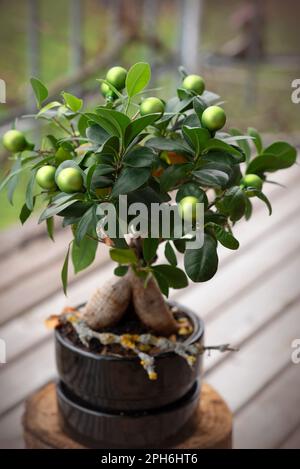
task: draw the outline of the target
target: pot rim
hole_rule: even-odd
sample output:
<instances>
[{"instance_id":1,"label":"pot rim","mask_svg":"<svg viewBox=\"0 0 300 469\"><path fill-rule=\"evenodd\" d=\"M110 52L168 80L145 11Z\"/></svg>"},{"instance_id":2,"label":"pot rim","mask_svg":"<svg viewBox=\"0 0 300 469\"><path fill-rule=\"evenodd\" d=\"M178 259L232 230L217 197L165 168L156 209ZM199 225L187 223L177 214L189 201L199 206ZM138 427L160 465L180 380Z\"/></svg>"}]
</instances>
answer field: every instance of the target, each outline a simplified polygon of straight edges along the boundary
<instances>
[{"instance_id":1,"label":"pot rim","mask_svg":"<svg viewBox=\"0 0 300 469\"><path fill-rule=\"evenodd\" d=\"M55 329L55 339L59 342L65 347L73 352L95 360L130 361L140 361L139 357L135 356L132 357L128 356L102 355L80 348L75 345L67 338L62 336L59 329ZM182 343L189 345L199 340L203 337L204 333L204 323L202 319L191 310L188 308L183 306L179 303L174 301L169 301L169 306L176 306L182 310L182 312L186 313L193 322L194 329L193 333ZM170 356L176 355L172 350L167 352L159 352L154 355L155 359ZM82 307L83 305L78 306Z\"/></svg>"}]
</instances>

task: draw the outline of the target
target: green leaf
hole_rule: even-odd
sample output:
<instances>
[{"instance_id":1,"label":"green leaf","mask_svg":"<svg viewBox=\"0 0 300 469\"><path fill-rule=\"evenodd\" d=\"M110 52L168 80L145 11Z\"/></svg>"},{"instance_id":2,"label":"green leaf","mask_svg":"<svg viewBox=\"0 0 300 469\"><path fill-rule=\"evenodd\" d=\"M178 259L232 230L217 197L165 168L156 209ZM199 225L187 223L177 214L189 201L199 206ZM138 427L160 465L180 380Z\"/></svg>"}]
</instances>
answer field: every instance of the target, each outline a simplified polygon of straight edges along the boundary
<instances>
[{"instance_id":1,"label":"green leaf","mask_svg":"<svg viewBox=\"0 0 300 469\"><path fill-rule=\"evenodd\" d=\"M86 129L87 129L89 125L88 123L89 121L86 115L85 114L81 114L78 121L77 126L78 130L80 134L80 136L85 137L86 135Z\"/></svg>"},{"instance_id":2,"label":"green leaf","mask_svg":"<svg viewBox=\"0 0 300 469\"><path fill-rule=\"evenodd\" d=\"M135 264L137 263L137 259L134 250L130 249L126 249L114 248L110 250L110 256L113 261L117 262L122 265L126 265Z\"/></svg>"},{"instance_id":3,"label":"green leaf","mask_svg":"<svg viewBox=\"0 0 300 469\"><path fill-rule=\"evenodd\" d=\"M69 244L67 252L62 269L61 274L61 278L63 286L63 290L65 295L67 294L68 274L69 254L70 250L70 244Z\"/></svg>"},{"instance_id":4,"label":"green leaf","mask_svg":"<svg viewBox=\"0 0 300 469\"><path fill-rule=\"evenodd\" d=\"M204 203L204 208L206 209L208 205L208 199L206 194L199 186L199 185L194 182L188 182L180 187L176 195L176 202L178 203L182 199L187 196L192 196L196 197L199 201L200 203Z\"/></svg>"},{"instance_id":5,"label":"green leaf","mask_svg":"<svg viewBox=\"0 0 300 469\"><path fill-rule=\"evenodd\" d=\"M38 113L36 117L40 117L43 114L50 110L61 106L61 103L57 101L54 101L49 103L43 107L41 109Z\"/></svg>"},{"instance_id":6,"label":"green leaf","mask_svg":"<svg viewBox=\"0 0 300 469\"><path fill-rule=\"evenodd\" d=\"M219 225L215 223L209 222L208 226L212 227L215 235L218 241L225 247L229 249L235 250L239 248L239 243L237 239L229 232L224 229Z\"/></svg>"},{"instance_id":7,"label":"green leaf","mask_svg":"<svg viewBox=\"0 0 300 469\"><path fill-rule=\"evenodd\" d=\"M25 203L22 208L20 213L19 218L22 224L23 225L27 220L30 216L32 212L31 209L30 211Z\"/></svg>"},{"instance_id":8,"label":"green leaf","mask_svg":"<svg viewBox=\"0 0 300 469\"><path fill-rule=\"evenodd\" d=\"M109 137L109 133L97 124L95 124L88 127L87 127L85 132L88 139L94 143L99 144L97 145L102 145L107 141Z\"/></svg>"},{"instance_id":9,"label":"green leaf","mask_svg":"<svg viewBox=\"0 0 300 469\"><path fill-rule=\"evenodd\" d=\"M154 161L156 155L153 151L152 149L145 147L140 146L136 146L130 152L126 154L123 160L123 161L126 166L135 167L151 167Z\"/></svg>"},{"instance_id":10,"label":"green leaf","mask_svg":"<svg viewBox=\"0 0 300 469\"><path fill-rule=\"evenodd\" d=\"M110 134L110 135L118 137L123 139L126 127L130 124L130 119L124 114L120 112L111 109L105 108L97 108L97 113L95 114L91 113L87 113L86 116L93 122L97 124Z\"/></svg>"},{"instance_id":11,"label":"green leaf","mask_svg":"<svg viewBox=\"0 0 300 469\"><path fill-rule=\"evenodd\" d=\"M11 172L10 176L11 176L7 182L7 196L9 201L12 206L13 204L13 196L18 183L20 178L20 172L22 168L20 167L22 166L21 159L17 159L11 170Z\"/></svg>"},{"instance_id":12,"label":"green leaf","mask_svg":"<svg viewBox=\"0 0 300 469\"><path fill-rule=\"evenodd\" d=\"M215 188L221 187L221 188L225 187L229 180L229 177L227 173L218 169L211 168L207 167L206 167L196 171L193 171L193 174L201 185L209 187L217 187Z\"/></svg>"},{"instance_id":13,"label":"green leaf","mask_svg":"<svg viewBox=\"0 0 300 469\"><path fill-rule=\"evenodd\" d=\"M127 74L126 81L126 89L127 93L130 98L139 93L146 87L149 82L151 78L151 69L149 63L139 62L132 66L129 70Z\"/></svg>"},{"instance_id":14,"label":"green leaf","mask_svg":"<svg viewBox=\"0 0 300 469\"><path fill-rule=\"evenodd\" d=\"M251 153L251 149L248 141L246 139L244 140L237 140L237 142L240 147L244 153L246 158L246 162L248 162L250 159ZM243 135L242 131L236 128L231 128L230 131L229 131L232 136L234 136L238 137Z\"/></svg>"},{"instance_id":15,"label":"green leaf","mask_svg":"<svg viewBox=\"0 0 300 469\"><path fill-rule=\"evenodd\" d=\"M66 201L66 202L59 204L51 203L41 214L38 222L39 224L44 221L48 218L52 217L57 214L61 212L65 209L73 204L77 201L75 198L71 198L71 199Z\"/></svg>"},{"instance_id":16,"label":"green leaf","mask_svg":"<svg viewBox=\"0 0 300 469\"><path fill-rule=\"evenodd\" d=\"M178 165L172 165L170 166L165 170L160 178L160 183L162 190L167 192L173 188L180 180L184 179L191 170L192 168L192 164L188 163L184 163L186 164Z\"/></svg>"},{"instance_id":17,"label":"green leaf","mask_svg":"<svg viewBox=\"0 0 300 469\"><path fill-rule=\"evenodd\" d=\"M62 92L62 95L65 102L67 106L68 107L74 112L76 113L81 109L83 104L83 100L71 94L66 92Z\"/></svg>"},{"instance_id":18,"label":"green leaf","mask_svg":"<svg viewBox=\"0 0 300 469\"><path fill-rule=\"evenodd\" d=\"M193 107L196 114L198 118L199 122L201 122L201 118L204 111L207 107L206 103L198 96L193 98Z\"/></svg>"},{"instance_id":19,"label":"green leaf","mask_svg":"<svg viewBox=\"0 0 300 469\"><path fill-rule=\"evenodd\" d=\"M289 168L296 162L297 154L296 148L286 142L280 141L276 142L264 149L263 153L251 161L247 169L247 174L260 174L266 172L273 172L282 169Z\"/></svg>"},{"instance_id":20,"label":"green leaf","mask_svg":"<svg viewBox=\"0 0 300 469\"><path fill-rule=\"evenodd\" d=\"M149 264L154 258L156 254L159 244L159 239L155 238L145 238L143 241L143 256L145 261Z\"/></svg>"},{"instance_id":21,"label":"green leaf","mask_svg":"<svg viewBox=\"0 0 300 469\"><path fill-rule=\"evenodd\" d=\"M184 262L185 270L189 278L194 282L204 282L210 280L214 276L216 272L218 267L217 244L215 240L209 235L206 232L204 235L204 242L203 246L199 249L186 249L184 257Z\"/></svg>"},{"instance_id":22,"label":"green leaf","mask_svg":"<svg viewBox=\"0 0 300 469\"><path fill-rule=\"evenodd\" d=\"M269 215L272 215L272 207L270 202L266 195L262 192L261 191L254 188L249 187L246 191L247 194L251 193L252 197L254 195L264 202L266 205L268 209L269 213Z\"/></svg>"},{"instance_id":23,"label":"green leaf","mask_svg":"<svg viewBox=\"0 0 300 469\"><path fill-rule=\"evenodd\" d=\"M48 235L51 240L54 241L54 221L53 217L51 217L46 220L47 232Z\"/></svg>"},{"instance_id":24,"label":"green leaf","mask_svg":"<svg viewBox=\"0 0 300 469\"><path fill-rule=\"evenodd\" d=\"M158 265L153 267L153 272L159 273L161 275L165 278L168 283L169 287L176 289L184 288L188 285L188 281L186 275L182 270L177 267L171 265L165 264L161 264L163 265Z\"/></svg>"},{"instance_id":25,"label":"green leaf","mask_svg":"<svg viewBox=\"0 0 300 469\"><path fill-rule=\"evenodd\" d=\"M33 192L35 184L35 180L36 172L37 171L32 172L27 186L26 193L26 197L25 201L28 208L28 209L32 211L33 210L34 202L34 197Z\"/></svg>"},{"instance_id":26,"label":"green leaf","mask_svg":"<svg viewBox=\"0 0 300 469\"><path fill-rule=\"evenodd\" d=\"M147 167L148 168L137 168L125 167L122 171L113 188L112 193L112 197L116 197L122 194L124 195L137 189L147 182L150 176L151 172L151 168Z\"/></svg>"},{"instance_id":27,"label":"green leaf","mask_svg":"<svg viewBox=\"0 0 300 469\"><path fill-rule=\"evenodd\" d=\"M96 225L95 210L95 206L91 206L85 213L81 218L77 226L75 233L75 240L78 246L80 243L88 232L91 227Z\"/></svg>"},{"instance_id":28,"label":"green leaf","mask_svg":"<svg viewBox=\"0 0 300 469\"><path fill-rule=\"evenodd\" d=\"M0 193L6 185L17 175L23 171L24 169L22 166L21 168L14 170L12 167L12 169L8 175L4 179L1 183L0 186ZM16 161L20 161L22 160L18 160ZM17 167L16 164L15 167Z\"/></svg>"},{"instance_id":29,"label":"green leaf","mask_svg":"<svg viewBox=\"0 0 300 469\"><path fill-rule=\"evenodd\" d=\"M145 146L160 150L172 151L178 153L187 153L192 154L191 150L187 144L181 139L175 139L173 140L161 137L158 137L147 140Z\"/></svg>"},{"instance_id":30,"label":"green leaf","mask_svg":"<svg viewBox=\"0 0 300 469\"><path fill-rule=\"evenodd\" d=\"M210 139L211 138L210 134L208 130L203 128L183 126L183 129L182 127L184 137L189 145L195 150L196 157L201 154L202 151L205 147L207 143Z\"/></svg>"},{"instance_id":31,"label":"green leaf","mask_svg":"<svg viewBox=\"0 0 300 469\"><path fill-rule=\"evenodd\" d=\"M205 151L216 150L222 150L228 153L236 156L239 157L241 162L244 161L244 156L242 152L236 147L232 146L221 140L213 138L206 143L205 147Z\"/></svg>"},{"instance_id":32,"label":"green leaf","mask_svg":"<svg viewBox=\"0 0 300 469\"><path fill-rule=\"evenodd\" d=\"M228 215L233 222L238 221L244 215L246 208L247 198L244 192L240 186L234 186L227 190L222 200L216 204L219 209L224 213Z\"/></svg>"},{"instance_id":33,"label":"green leaf","mask_svg":"<svg viewBox=\"0 0 300 469\"><path fill-rule=\"evenodd\" d=\"M259 155L262 152L263 148L263 144L261 136L255 128L249 127L248 130L248 134L255 139L252 141L254 142L256 149Z\"/></svg>"},{"instance_id":34,"label":"green leaf","mask_svg":"<svg viewBox=\"0 0 300 469\"><path fill-rule=\"evenodd\" d=\"M141 133L147 126L151 125L157 120L158 116L157 114L151 114L144 116L133 121L128 125L125 131L125 137L124 139L125 143L125 147L126 147L133 141L135 137Z\"/></svg>"},{"instance_id":35,"label":"green leaf","mask_svg":"<svg viewBox=\"0 0 300 469\"><path fill-rule=\"evenodd\" d=\"M171 265L176 267L177 265L177 258L173 248L172 247L169 241L168 241L165 246L165 248L164 253L166 258L170 264Z\"/></svg>"},{"instance_id":36,"label":"green leaf","mask_svg":"<svg viewBox=\"0 0 300 469\"><path fill-rule=\"evenodd\" d=\"M41 106L43 102L48 96L48 90L44 84L38 79L33 77L33 78L30 79L31 85L35 95L37 103L38 108L41 108Z\"/></svg>"},{"instance_id":37,"label":"green leaf","mask_svg":"<svg viewBox=\"0 0 300 469\"><path fill-rule=\"evenodd\" d=\"M114 269L114 275L121 277L123 277L128 271L128 266L122 265L118 266Z\"/></svg>"},{"instance_id":38,"label":"green leaf","mask_svg":"<svg viewBox=\"0 0 300 469\"><path fill-rule=\"evenodd\" d=\"M74 268L75 274L83 270L89 266L94 261L98 245L98 241L87 237L84 237L78 246L74 241L72 244L72 260Z\"/></svg>"},{"instance_id":39,"label":"green leaf","mask_svg":"<svg viewBox=\"0 0 300 469\"><path fill-rule=\"evenodd\" d=\"M167 297L169 296L169 285L167 279L157 271L155 270L154 269L153 274L154 276L160 289L163 294Z\"/></svg>"},{"instance_id":40,"label":"green leaf","mask_svg":"<svg viewBox=\"0 0 300 469\"><path fill-rule=\"evenodd\" d=\"M186 240L184 239L176 239L172 241L175 247L179 253L184 253L186 248Z\"/></svg>"}]
</instances>

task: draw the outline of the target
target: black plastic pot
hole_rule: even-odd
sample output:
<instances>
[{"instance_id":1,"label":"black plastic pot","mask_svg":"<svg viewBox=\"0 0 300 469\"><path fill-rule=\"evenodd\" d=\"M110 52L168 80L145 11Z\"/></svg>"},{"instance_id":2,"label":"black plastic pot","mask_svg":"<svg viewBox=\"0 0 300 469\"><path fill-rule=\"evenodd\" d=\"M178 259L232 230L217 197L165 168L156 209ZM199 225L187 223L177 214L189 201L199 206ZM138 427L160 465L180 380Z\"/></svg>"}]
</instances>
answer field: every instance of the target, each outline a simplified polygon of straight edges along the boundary
<instances>
[{"instance_id":1,"label":"black plastic pot","mask_svg":"<svg viewBox=\"0 0 300 469\"><path fill-rule=\"evenodd\" d=\"M60 420L62 428L72 437L81 443L89 447L102 448L151 448L172 446L192 433L199 417L197 412L200 388L198 379L187 394L177 402L156 410L152 410L145 412L121 414L104 412L89 407L69 392L61 382L57 386L57 396Z\"/></svg>"},{"instance_id":2,"label":"black plastic pot","mask_svg":"<svg viewBox=\"0 0 300 469\"><path fill-rule=\"evenodd\" d=\"M172 352L158 354L155 359L155 366L158 377L156 381L150 381L145 371L140 364L138 357L127 357L105 356L83 350L73 345L71 341L62 336L58 329L55 334L56 344L56 360L59 377L66 389L88 407L104 410L121 412L128 411L146 411L163 407L178 401L191 390L196 380L200 378L202 363L202 357L198 356L193 368L189 367L184 359ZM204 326L202 320L191 311L180 306L179 308L190 318L194 327L194 332L186 341L186 343L203 342Z\"/></svg>"}]
</instances>

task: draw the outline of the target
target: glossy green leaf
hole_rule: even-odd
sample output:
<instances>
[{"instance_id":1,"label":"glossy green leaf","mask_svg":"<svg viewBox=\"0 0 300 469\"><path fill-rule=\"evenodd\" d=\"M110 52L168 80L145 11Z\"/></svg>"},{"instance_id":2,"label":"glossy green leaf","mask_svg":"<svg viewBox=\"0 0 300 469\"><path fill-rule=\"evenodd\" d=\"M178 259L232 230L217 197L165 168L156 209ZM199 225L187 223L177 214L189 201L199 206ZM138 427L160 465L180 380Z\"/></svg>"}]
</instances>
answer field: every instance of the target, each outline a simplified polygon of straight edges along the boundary
<instances>
[{"instance_id":1,"label":"glossy green leaf","mask_svg":"<svg viewBox=\"0 0 300 469\"><path fill-rule=\"evenodd\" d=\"M135 137L141 133L146 127L153 124L158 118L158 114L149 114L134 120L129 124L125 131L125 137L124 139L125 143L125 147L126 147L133 141Z\"/></svg>"},{"instance_id":2,"label":"glossy green leaf","mask_svg":"<svg viewBox=\"0 0 300 469\"><path fill-rule=\"evenodd\" d=\"M165 264L161 264L163 265L157 265L153 266L153 272L158 273L164 277L168 283L169 287L176 289L184 288L188 285L188 281L185 272L180 269L177 267L171 265Z\"/></svg>"},{"instance_id":3,"label":"glossy green leaf","mask_svg":"<svg viewBox=\"0 0 300 469\"><path fill-rule=\"evenodd\" d=\"M19 217L20 220L23 226L24 222L25 223L32 213L32 211L28 209L27 205L25 203L22 207Z\"/></svg>"},{"instance_id":4,"label":"glossy green leaf","mask_svg":"<svg viewBox=\"0 0 300 469\"><path fill-rule=\"evenodd\" d=\"M170 166L165 170L160 178L160 183L162 190L167 192L168 191L175 187L178 182L186 177L189 172L190 172L192 168L192 164L188 163L184 163L186 164L178 165L172 165Z\"/></svg>"},{"instance_id":5,"label":"glossy green leaf","mask_svg":"<svg viewBox=\"0 0 300 469\"><path fill-rule=\"evenodd\" d=\"M227 231L219 225L215 223L212 222L207 225L212 228L217 239L223 246L229 249L235 250L239 248L239 243L237 239L229 232Z\"/></svg>"},{"instance_id":6,"label":"glossy green leaf","mask_svg":"<svg viewBox=\"0 0 300 469\"><path fill-rule=\"evenodd\" d=\"M68 270L69 258L70 248L70 244L69 244L65 259L63 265L61 272L61 277L63 288L64 293L65 295L67 294L68 276Z\"/></svg>"},{"instance_id":7,"label":"glossy green leaf","mask_svg":"<svg viewBox=\"0 0 300 469\"><path fill-rule=\"evenodd\" d=\"M130 98L141 92L148 84L151 78L151 69L149 63L139 62L132 66L129 70L127 74L126 81L126 89L127 93Z\"/></svg>"},{"instance_id":8,"label":"glossy green leaf","mask_svg":"<svg viewBox=\"0 0 300 469\"><path fill-rule=\"evenodd\" d=\"M113 261L117 262L122 265L136 264L137 262L137 258L135 253L133 249L126 249L112 248L114 249L110 249L110 256Z\"/></svg>"},{"instance_id":9,"label":"glossy green leaf","mask_svg":"<svg viewBox=\"0 0 300 469\"><path fill-rule=\"evenodd\" d=\"M109 137L109 133L97 124L95 124L86 128L86 135L89 140L99 145L103 145L108 139Z\"/></svg>"},{"instance_id":10,"label":"glossy green leaf","mask_svg":"<svg viewBox=\"0 0 300 469\"><path fill-rule=\"evenodd\" d=\"M165 246L165 248L164 253L166 258L170 264L171 265L176 267L177 265L177 258L173 248L169 241L168 241Z\"/></svg>"},{"instance_id":11,"label":"glossy green leaf","mask_svg":"<svg viewBox=\"0 0 300 469\"><path fill-rule=\"evenodd\" d=\"M33 192L35 185L35 181L36 171L33 171L30 176L30 177L29 181L27 185L26 192L25 202L29 210L33 211L34 201L34 196Z\"/></svg>"},{"instance_id":12,"label":"glossy green leaf","mask_svg":"<svg viewBox=\"0 0 300 469\"><path fill-rule=\"evenodd\" d=\"M227 173L218 169L211 168L207 167L209 168L203 168L199 170L195 171L193 171L193 175L201 185L211 187L217 187L215 188L222 187L220 188L225 187L229 180L229 177Z\"/></svg>"},{"instance_id":13,"label":"glossy green leaf","mask_svg":"<svg viewBox=\"0 0 300 469\"><path fill-rule=\"evenodd\" d=\"M153 163L156 156L152 149L150 148L139 146L135 146L130 152L126 154L123 160L123 161L126 166L135 167L151 167Z\"/></svg>"},{"instance_id":14,"label":"glossy green leaf","mask_svg":"<svg viewBox=\"0 0 300 469\"><path fill-rule=\"evenodd\" d=\"M240 186L234 186L227 190L222 200L216 204L218 208L220 208L222 212L228 215L233 222L238 221L245 213L246 208L247 198L244 192Z\"/></svg>"},{"instance_id":15,"label":"glossy green leaf","mask_svg":"<svg viewBox=\"0 0 300 469\"><path fill-rule=\"evenodd\" d=\"M140 187L145 183L146 183L150 176L151 168L139 168L125 167L122 171L113 188L112 193L112 197L116 197L122 194L127 194L130 192L134 191Z\"/></svg>"},{"instance_id":16,"label":"glossy green leaf","mask_svg":"<svg viewBox=\"0 0 300 469\"><path fill-rule=\"evenodd\" d=\"M297 154L296 148L292 146L286 142L280 141L276 142L264 149L263 153L251 161L247 169L247 174L260 174L266 172L273 172L282 169L288 168L296 162Z\"/></svg>"},{"instance_id":17,"label":"glossy green leaf","mask_svg":"<svg viewBox=\"0 0 300 469\"><path fill-rule=\"evenodd\" d=\"M147 263L151 263L155 256L159 245L159 239L155 238L145 238L143 241L143 255L144 259Z\"/></svg>"},{"instance_id":18,"label":"glossy green leaf","mask_svg":"<svg viewBox=\"0 0 300 469\"><path fill-rule=\"evenodd\" d=\"M114 275L121 277L122 277L127 274L128 270L128 266L124 265L121 265L117 266L114 270Z\"/></svg>"},{"instance_id":19,"label":"glossy green leaf","mask_svg":"<svg viewBox=\"0 0 300 469\"><path fill-rule=\"evenodd\" d=\"M188 144L194 149L196 156L200 155L202 151L211 137L209 131L206 129L197 127L193 127L183 126L182 130L183 132L184 137Z\"/></svg>"},{"instance_id":20,"label":"glossy green leaf","mask_svg":"<svg viewBox=\"0 0 300 469\"><path fill-rule=\"evenodd\" d=\"M184 257L184 262L185 270L189 278L194 282L204 282L210 280L215 274L217 270L218 266L217 245L215 240L209 235L206 232L204 235L204 242L203 246L199 249L186 249Z\"/></svg>"},{"instance_id":21,"label":"glossy green leaf","mask_svg":"<svg viewBox=\"0 0 300 469\"><path fill-rule=\"evenodd\" d=\"M192 152L188 145L186 144L184 140L178 139L174 140L168 139L161 137L157 137L147 140L146 145L146 146L159 150L163 151L163 150L176 152L179 153L185 153L192 154Z\"/></svg>"},{"instance_id":22,"label":"glossy green leaf","mask_svg":"<svg viewBox=\"0 0 300 469\"><path fill-rule=\"evenodd\" d=\"M83 104L83 100L77 97L72 94L66 92L62 92L62 95L64 100L66 104L73 112L77 113L81 109Z\"/></svg>"},{"instance_id":23,"label":"glossy green leaf","mask_svg":"<svg viewBox=\"0 0 300 469\"><path fill-rule=\"evenodd\" d=\"M54 240L54 221L53 217L46 219L46 221L47 233L49 237L53 242Z\"/></svg>"},{"instance_id":24,"label":"glossy green leaf","mask_svg":"<svg viewBox=\"0 0 300 469\"><path fill-rule=\"evenodd\" d=\"M208 141L205 146L205 151L216 150L221 150L233 155L234 155L240 158L240 161L244 161L244 156L242 152L240 150L233 146L228 144L222 140L217 139L213 138Z\"/></svg>"},{"instance_id":25,"label":"glossy green leaf","mask_svg":"<svg viewBox=\"0 0 300 469\"><path fill-rule=\"evenodd\" d=\"M80 219L80 220L77 225L75 233L75 242L79 245L90 229L96 225L95 208L94 206L91 206L84 214Z\"/></svg>"},{"instance_id":26,"label":"glossy green leaf","mask_svg":"<svg viewBox=\"0 0 300 469\"><path fill-rule=\"evenodd\" d=\"M72 244L72 260L74 268L75 274L83 270L89 266L94 261L98 245L98 241L87 237L84 237L78 246L74 241Z\"/></svg>"},{"instance_id":27,"label":"glossy green leaf","mask_svg":"<svg viewBox=\"0 0 300 469\"><path fill-rule=\"evenodd\" d=\"M20 173L22 169L22 164L20 159L17 159L12 167L10 177L7 183L7 196L9 201L12 206L13 204L13 197L20 178Z\"/></svg>"},{"instance_id":28,"label":"glossy green leaf","mask_svg":"<svg viewBox=\"0 0 300 469\"><path fill-rule=\"evenodd\" d=\"M247 163L250 159L251 153L251 149L249 143L250 142L246 139L244 140L237 140L237 143L240 147L245 155ZM238 137L243 135L242 131L236 128L231 128L230 131L229 131L232 136Z\"/></svg>"},{"instance_id":29,"label":"glossy green leaf","mask_svg":"<svg viewBox=\"0 0 300 469\"><path fill-rule=\"evenodd\" d=\"M249 127L248 130L248 134L255 139L253 141L255 146L258 153L259 154L262 152L263 148L263 144L262 139L259 133L255 128Z\"/></svg>"},{"instance_id":30,"label":"glossy green leaf","mask_svg":"<svg viewBox=\"0 0 300 469\"><path fill-rule=\"evenodd\" d=\"M48 96L48 90L44 84L38 79L33 77L30 80L33 91L36 98L38 108L41 108L43 102Z\"/></svg>"}]
</instances>

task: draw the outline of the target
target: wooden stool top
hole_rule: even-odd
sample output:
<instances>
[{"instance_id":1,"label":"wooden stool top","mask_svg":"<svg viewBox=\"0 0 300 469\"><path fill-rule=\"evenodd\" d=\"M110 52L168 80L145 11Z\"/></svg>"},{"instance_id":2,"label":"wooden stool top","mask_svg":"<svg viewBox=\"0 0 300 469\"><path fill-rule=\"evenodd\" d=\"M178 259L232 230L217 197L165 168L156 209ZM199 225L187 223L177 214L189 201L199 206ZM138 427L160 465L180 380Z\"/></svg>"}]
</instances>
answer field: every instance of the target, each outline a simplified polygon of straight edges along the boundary
<instances>
[{"instance_id":1,"label":"wooden stool top","mask_svg":"<svg viewBox=\"0 0 300 469\"><path fill-rule=\"evenodd\" d=\"M57 410L55 383L49 383L35 393L27 400L25 412L23 418L24 435L25 443L27 448L45 449L49 448L64 449L76 449L87 448L71 438L60 428ZM207 449L228 448L232 448L232 415L226 404L219 394L209 384L204 384L202 388L201 397L199 408L199 423L194 433L174 447L178 449Z\"/></svg>"}]
</instances>

